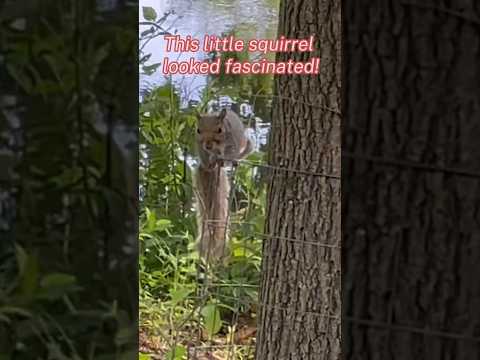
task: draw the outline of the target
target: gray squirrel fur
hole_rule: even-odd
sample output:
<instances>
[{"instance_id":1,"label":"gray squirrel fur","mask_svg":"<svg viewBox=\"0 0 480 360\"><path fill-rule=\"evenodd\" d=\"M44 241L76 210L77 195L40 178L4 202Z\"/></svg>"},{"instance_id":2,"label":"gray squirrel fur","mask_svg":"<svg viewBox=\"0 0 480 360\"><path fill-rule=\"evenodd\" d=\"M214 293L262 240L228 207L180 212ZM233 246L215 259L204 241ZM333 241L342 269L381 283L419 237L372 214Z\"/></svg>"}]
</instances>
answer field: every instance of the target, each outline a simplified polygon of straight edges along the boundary
<instances>
[{"instance_id":1,"label":"gray squirrel fur","mask_svg":"<svg viewBox=\"0 0 480 360\"><path fill-rule=\"evenodd\" d=\"M201 259L209 263L221 261L225 256L228 239L228 220L230 185L224 167L224 161L235 161L246 157L253 149L252 141L246 136L244 126L241 120L233 111L223 110L216 114L197 115L197 123L196 144L200 162L195 174L195 184L197 199L198 230L199 235L197 241Z\"/></svg>"}]
</instances>

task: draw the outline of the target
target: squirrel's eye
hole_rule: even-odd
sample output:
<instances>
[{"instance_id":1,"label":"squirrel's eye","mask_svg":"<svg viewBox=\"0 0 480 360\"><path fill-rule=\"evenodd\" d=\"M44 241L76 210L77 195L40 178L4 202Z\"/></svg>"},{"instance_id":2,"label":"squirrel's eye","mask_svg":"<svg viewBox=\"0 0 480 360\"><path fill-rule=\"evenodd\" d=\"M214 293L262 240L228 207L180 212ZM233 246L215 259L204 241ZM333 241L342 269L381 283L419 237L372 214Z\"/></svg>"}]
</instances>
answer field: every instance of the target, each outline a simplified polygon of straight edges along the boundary
<instances>
[{"instance_id":1,"label":"squirrel's eye","mask_svg":"<svg viewBox=\"0 0 480 360\"><path fill-rule=\"evenodd\" d=\"M201 129L197 128L197 133L200 134L200 130Z\"/></svg>"},{"instance_id":2,"label":"squirrel's eye","mask_svg":"<svg viewBox=\"0 0 480 360\"><path fill-rule=\"evenodd\" d=\"M222 128L218 128L217 133L222 133Z\"/></svg>"}]
</instances>

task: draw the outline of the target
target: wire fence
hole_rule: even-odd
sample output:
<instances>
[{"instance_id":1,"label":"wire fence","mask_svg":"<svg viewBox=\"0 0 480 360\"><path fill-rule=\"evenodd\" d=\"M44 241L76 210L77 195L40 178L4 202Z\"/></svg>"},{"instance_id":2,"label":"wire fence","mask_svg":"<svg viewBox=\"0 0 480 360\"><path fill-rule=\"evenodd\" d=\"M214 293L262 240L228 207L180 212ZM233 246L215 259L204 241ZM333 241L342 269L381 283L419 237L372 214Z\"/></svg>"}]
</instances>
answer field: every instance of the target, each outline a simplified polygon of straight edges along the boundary
<instances>
[{"instance_id":1,"label":"wire fence","mask_svg":"<svg viewBox=\"0 0 480 360\"><path fill-rule=\"evenodd\" d=\"M392 332L406 332L426 336L467 341L476 343L480 342L480 338L469 334L463 334L441 330L429 327L410 326L397 324L394 317L394 310L398 277L400 272L398 265L399 250L397 244L394 244L395 248L393 261L392 290L392 300L388 302L387 315L385 321L378 321L346 314L342 315L334 314L327 310L323 312L285 307L277 304L255 302L256 309L266 308L291 314L300 317L312 316L323 319L326 329L331 329L331 323L334 322L338 325L342 322L353 325L386 330L386 350L391 344ZM238 341L238 337L230 335L226 344L217 344L212 337L206 341L201 336L201 320L198 318L197 341L189 347L189 359L220 359L224 360L243 359L251 359L254 353L254 336L250 344L244 344ZM447 167L421 163L413 161L397 160L385 157L368 156L344 152L342 158L357 161L367 161L376 165L401 169L405 168L423 172L436 172L456 176L480 179L480 173L464 169ZM341 174L310 171L288 167L284 167L247 160L235 160L223 158L224 161L231 161L234 169L230 177L232 184L230 194L230 207L236 200L235 173L238 167L245 166L253 168L259 168L269 171L271 176L283 176L290 173L296 176L312 176L322 178L328 181L341 181ZM306 238L292 238L263 233L253 232L250 237L262 242L269 241L280 241L287 242L295 246L309 246L329 249L342 252L342 245L340 239L335 239L331 242L322 242L312 241ZM228 298L226 294L220 294L219 289L226 284L217 284L213 281L206 281L198 285L203 288L204 296L199 298L201 305L212 292L217 298ZM235 312L228 327L239 329L239 309L244 305L250 303L251 299L232 296L228 299L235 301ZM248 222L230 220L228 226L249 225ZM230 284L229 286L237 288L256 287L249 284ZM215 357L214 352L220 349L224 357ZM238 350L242 351L242 355L236 356ZM229 219L232 214L229 210ZM330 304L334 301L330 299Z\"/></svg>"},{"instance_id":2,"label":"wire fence","mask_svg":"<svg viewBox=\"0 0 480 360\"><path fill-rule=\"evenodd\" d=\"M228 284L216 282L215 271L221 271L223 264L217 265L217 269L208 266L210 253L207 253L205 268L197 267L197 285L196 296L192 299L195 303L195 308L184 322L186 324L193 320L196 325L191 334L187 354L187 359L211 359L234 360L253 359L255 346L255 326L242 326L241 311L250 306L256 309L266 309L287 313L292 316L301 317L317 317L324 325L325 329L331 328L333 321L336 326L340 326L340 315L333 313L330 309L334 295L333 290L330 295L330 304L322 304L322 312L311 309L299 309L292 307L286 307L279 304L260 302L241 293L247 289L258 291L259 284L234 283ZM207 219L202 223L212 232L219 228L224 229L226 238L235 227L248 226L256 224L237 219L235 206L238 202L237 195L240 191L235 178L239 167L247 167L253 169L260 169L267 172L267 177L289 176L300 177L317 177L329 181L341 181L341 175L337 173L328 173L321 171L310 171L291 167L277 166L257 161L243 159L239 160L224 158L218 158L230 165L229 179L230 187L228 202L228 214L226 220ZM232 304L232 315L229 320L224 322L229 331L221 344L217 338L205 333L202 323L202 309L212 298L217 300L227 300ZM295 246L308 246L321 248L331 251L341 251L340 239L332 239L332 241L312 241L305 236L304 238L293 238L252 231L243 236L243 251L247 252L249 248L248 240L262 243L267 242L285 242ZM280 98L284 100L299 102L317 109L332 112L339 114L339 111L314 104L305 103L297 99L287 98ZM222 293L221 288L227 288L235 295ZM216 185L213 181L210 185L210 191L216 191ZM266 97L261 94L257 97ZM201 229L201 234L206 233ZM224 247L223 253L227 252Z\"/></svg>"},{"instance_id":3,"label":"wire fence","mask_svg":"<svg viewBox=\"0 0 480 360\"><path fill-rule=\"evenodd\" d=\"M399 289L399 281L402 271L399 265L399 260L402 253L400 246L401 242L405 240L394 237L389 245L393 248L393 255L391 263L392 267L392 271L388 279L391 293L388 298L386 308L386 315L385 320L370 319L365 316L354 316L349 312L353 310L349 308L342 314L342 321L347 332L353 326L359 326L382 331L385 336L382 342L383 358L389 358L393 342L392 338L394 333L407 333L413 335L419 335L428 338L434 338L448 340L455 340L476 343L480 342L480 336L474 336L473 331L467 330L463 333L438 328L428 324L428 320L424 320L424 326L420 325L421 321L415 321L416 325L410 324L400 323L400 320L395 318L394 308L402 301L398 293ZM387 168L391 168L397 170L415 172L415 174L438 174L450 177L470 178L480 180L480 172L470 170L457 167L446 166L443 164L430 164L413 160L397 159L386 156L375 156L342 151L342 159L359 162L367 162L381 171Z\"/></svg>"},{"instance_id":4,"label":"wire fence","mask_svg":"<svg viewBox=\"0 0 480 360\"><path fill-rule=\"evenodd\" d=\"M392 239L394 248L392 262L393 271L390 279L392 292L387 305L387 315L385 320L379 321L360 316L353 316L346 311L340 316L326 312L322 313L317 311L299 311L298 316L313 316L323 318L326 322L334 321L347 323L347 329L349 325L362 326L372 329L380 329L386 331L386 337L383 347L387 353L392 343L392 333L397 332L404 332L416 335L479 343L480 337L474 336L473 330L469 333L461 333L436 329L426 325L409 326L397 323L394 314L395 301L397 301L398 279L401 272L398 265L400 253L398 239ZM254 354L254 343L242 344L233 336L228 337L228 343L218 345L212 337L206 340L202 337L201 318L200 310L212 294L218 298L228 298L236 303L234 308L238 309L243 305L248 304L251 300L241 296L231 296L221 293L219 289L228 285L216 283L214 278L209 278L210 273L206 271L206 278L199 282L195 309L191 317L198 315L196 332L198 337L189 346L188 359L220 359L224 360L236 359L236 351L240 349L243 357L237 357L248 359ZM354 161L365 161L377 166L405 169L421 173L440 173L445 175L465 178L480 179L480 172L467 169L436 164L430 164L415 160L397 159L385 156L376 156L342 151L342 159ZM323 178L328 181L341 181L341 174L318 172L278 166L246 160L235 161L234 168L236 172L236 166L245 166L267 170L270 176L283 176L290 173L296 176L312 176ZM312 246L342 251L342 245L340 240L329 242L318 242L305 239L299 239L254 232L249 236L263 242L270 241L283 241L296 246ZM438 6L417 4L417 2L401 1L405 4L433 9L444 12L471 22L479 23L478 19L471 18L462 13ZM341 115L339 110L326 107L296 99L283 97L277 99L301 103L314 109L326 111ZM256 303L257 308L265 307L285 312L297 312L294 308L287 308L274 304ZM230 206L236 202L235 171L231 177L232 181L230 196ZM247 222L232 220L230 210L228 226L254 225ZM239 324L239 311L235 311L229 326L236 328ZM255 287L250 284L227 284L234 288L242 288ZM223 357L214 354L217 350L223 353ZM254 97L272 97L269 95L254 95ZM216 221L209 221L213 226Z\"/></svg>"}]
</instances>

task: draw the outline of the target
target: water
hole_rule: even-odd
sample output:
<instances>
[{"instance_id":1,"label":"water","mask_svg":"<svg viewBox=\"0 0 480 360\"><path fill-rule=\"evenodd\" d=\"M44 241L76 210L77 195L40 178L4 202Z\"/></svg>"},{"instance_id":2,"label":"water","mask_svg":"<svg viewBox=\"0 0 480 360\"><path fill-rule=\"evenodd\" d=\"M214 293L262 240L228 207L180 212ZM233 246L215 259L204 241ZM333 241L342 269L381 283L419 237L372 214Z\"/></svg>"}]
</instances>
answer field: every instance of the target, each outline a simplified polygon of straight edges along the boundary
<instances>
[{"instance_id":1,"label":"water","mask_svg":"<svg viewBox=\"0 0 480 360\"><path fill-rule=\"evenodd\" d=\"M202 40L205 35L215 35L220 36L224 33L235 29L237 36L245 40L256 38L264 38L271 39L275 38L278 18L278 0L140 0L140 21L143 21L142 6L149 6L155 9L159 17L165 12L173 10L174 14L169 16L165 25L169 28L171 32L183 36L189 35ZM205 58L206 54L202 52L167 53L165 49L166 43L161 36L151 41L145 46L144 51L152 54L147 64L161 63L164 57L178 61L187 60L191 57L201 60ZM185 104L190 100L198 100L200 94L207 82L207 77L200 75L173 75L172 79L181 91L182 100ZM149 76L140 75L140 88L151 87L164 83L167 79L161 72L160 66L155 73ZM146 30L149 26L140 26L140 32Z\"/></svg>"}]
</instances>

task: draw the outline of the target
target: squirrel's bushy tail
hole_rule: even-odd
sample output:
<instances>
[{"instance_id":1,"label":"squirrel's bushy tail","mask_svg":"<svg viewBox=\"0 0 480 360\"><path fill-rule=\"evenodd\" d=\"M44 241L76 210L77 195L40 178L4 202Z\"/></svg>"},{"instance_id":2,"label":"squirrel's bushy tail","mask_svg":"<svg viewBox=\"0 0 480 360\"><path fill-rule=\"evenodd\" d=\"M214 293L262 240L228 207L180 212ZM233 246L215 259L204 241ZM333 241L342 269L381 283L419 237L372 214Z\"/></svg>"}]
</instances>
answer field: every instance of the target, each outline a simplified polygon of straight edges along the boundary
<instances>
[{"instance_id":1,"label":"squirrel's bushy tail","mask_svg":"<svg viewBox=\"0 0 480 360\"><path fill-rule=\"evenodd\" d=\"M225 254L228 235L229 183L225 171L223 167L217 167L211 170L207 170L200 166L197 170L195 178L197 199L198 227L198 242L200 257L207 262L215 262L221 260Z\"/></svg>"}]
</instances>

